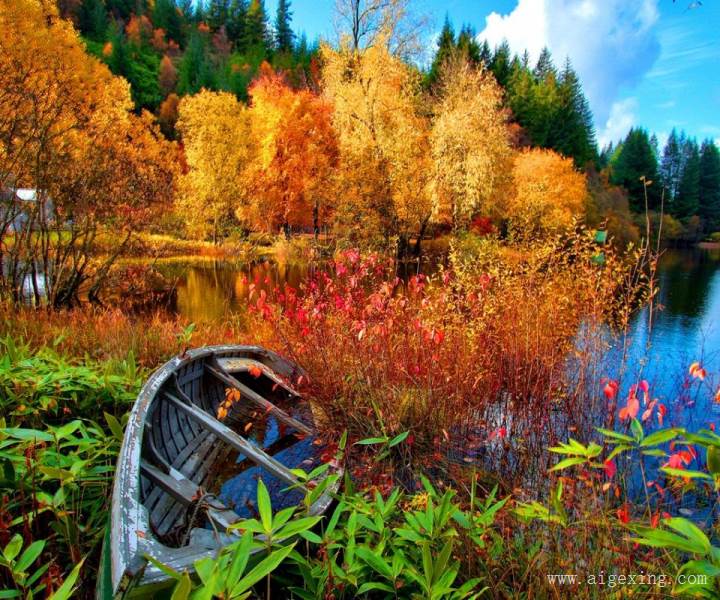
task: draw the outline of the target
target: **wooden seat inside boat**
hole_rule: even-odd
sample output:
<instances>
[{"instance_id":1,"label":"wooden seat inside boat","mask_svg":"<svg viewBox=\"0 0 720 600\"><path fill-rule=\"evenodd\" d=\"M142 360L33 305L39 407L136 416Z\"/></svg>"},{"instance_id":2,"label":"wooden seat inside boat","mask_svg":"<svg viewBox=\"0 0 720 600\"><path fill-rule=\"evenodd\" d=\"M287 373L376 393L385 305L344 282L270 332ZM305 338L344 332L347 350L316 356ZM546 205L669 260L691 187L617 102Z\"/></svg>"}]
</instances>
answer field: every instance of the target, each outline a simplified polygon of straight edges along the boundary
<instances>
[{"instance_id":1,"label":"wooden seat inside boat","mask_svg":"<svg viewBox=\"0 0 720 600\"><path fill-rule=\"evenodd\" d=\"M250 357L211 357L188 363L160 386L145 424L141 457L141 499L148 512L151 529L164 544L175 547L185 545L190 539L209 538L197 529L224 531L232 522L255 515L257 480L261 478L270 491L275 511L299 503L304 493L291 469L300 468L308 472L320 463L309 407L302 402L285 377L267 365ZM226 390L234 390L240 399L233 403L222 420L217 417L219 407L226 400Z\"/></svg>"}]
</instances>

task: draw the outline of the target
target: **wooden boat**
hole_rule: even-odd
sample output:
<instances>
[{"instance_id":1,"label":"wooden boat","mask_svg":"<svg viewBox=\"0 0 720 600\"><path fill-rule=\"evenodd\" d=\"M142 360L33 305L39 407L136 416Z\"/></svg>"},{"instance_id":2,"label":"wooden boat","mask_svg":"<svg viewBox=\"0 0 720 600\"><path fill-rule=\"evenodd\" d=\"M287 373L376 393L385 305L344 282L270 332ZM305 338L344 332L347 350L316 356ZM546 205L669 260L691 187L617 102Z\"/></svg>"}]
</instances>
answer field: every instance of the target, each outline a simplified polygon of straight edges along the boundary
<instances>
[{"instance_id":1,"label":"wooden boat","mask_svg":"<svg viewBox=\"0 0 720 600\"><path fill-rule=\"evenodd\" d=\"M165 364L152 375L141 390L128 421L117 465L111 508L111 523L103 552L103 565L95 593L99 599L151 596L171 582L159 568L147 560L148 555L176 570L192 570L193 561L216 554L220 548L239 538L227 526L243 518L255 516L257 481L261 477L271 495L274 511L303 501L304 493L291 469L301 468L307 473L321 464L322 447L317 442L310 408L292 387L303 374L300 368L269 350L252 346L216 346L191 350ZM321 515L330 504L338 483L333 484L311 507L311 515ZM338 472L340 467L333 467L327 472Z\"/></svg>"}]
</instances>

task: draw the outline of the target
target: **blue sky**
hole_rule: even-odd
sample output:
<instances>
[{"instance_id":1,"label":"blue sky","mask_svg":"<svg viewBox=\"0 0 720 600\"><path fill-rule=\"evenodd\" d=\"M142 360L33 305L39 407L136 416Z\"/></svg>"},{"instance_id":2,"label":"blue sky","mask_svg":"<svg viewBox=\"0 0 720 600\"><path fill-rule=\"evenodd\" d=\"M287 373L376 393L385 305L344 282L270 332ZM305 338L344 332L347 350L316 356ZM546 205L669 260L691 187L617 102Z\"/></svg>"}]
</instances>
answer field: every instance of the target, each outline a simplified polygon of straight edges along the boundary
<instances>
[{"instance_id":1,"label":"blue sky","mask_svg":"<svg viewBox=\"0 0 720 600\"><path fill-rule=\"evenodd\" d=\"M595 117L600 144L620 139L633 124L643 126L657 133L661 144L674 126L700 138L710 137L720 143L720 0L702 0L702 5L693 0L537 0L413 0L413 8L431 19L425 35L431 48L447 11L457 31L462 23L470 23L482 37L494 44L506 37L515 51L522 52L526 47L534 57L545 44L560 65L568 54L582 79ZM334 0L292 0L294 29L306 32L310 40L318 36L334 40L333 15ZM268 11L273 17L277 0L266 0Z\"/></svg>"}]
</instances>

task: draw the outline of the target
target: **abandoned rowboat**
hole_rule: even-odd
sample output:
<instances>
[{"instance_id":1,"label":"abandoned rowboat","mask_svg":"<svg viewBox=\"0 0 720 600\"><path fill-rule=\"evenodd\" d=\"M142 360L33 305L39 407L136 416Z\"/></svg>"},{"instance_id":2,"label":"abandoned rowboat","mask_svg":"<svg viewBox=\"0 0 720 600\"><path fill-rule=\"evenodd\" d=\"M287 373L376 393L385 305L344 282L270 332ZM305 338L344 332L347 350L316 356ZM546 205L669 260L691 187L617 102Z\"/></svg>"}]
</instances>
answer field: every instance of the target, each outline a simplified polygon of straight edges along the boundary
<instances>
[{"instance_id":1,"label":"abandoned rowboat","mask_svg":"<svg viewBox=\"0 0 720 600\"><path fill-rule=\"evenodd\" d=\"M321 448L317 441L310 407L292 387L303 374L300 368L269 350L252 346L216 346L192 350L168 362L151 376L141 390L128 421L116 471L111 509L111 523L103 552L103 565L97 588L97 598L124 598L153 595L172 581L146 557L152 557L178 571L191 570L195 560L216 554L220 548L238 539L227 527L237 521L254 515L258 477L262 479L271 494L274 511L300 503L305 495L292 468L309 472L322 463ZM329 506L338 483L332 483L310 508L311 515L321 515ZM327 472L339 474L339 467L334 466Z\"/></svg>"}]
</instances>

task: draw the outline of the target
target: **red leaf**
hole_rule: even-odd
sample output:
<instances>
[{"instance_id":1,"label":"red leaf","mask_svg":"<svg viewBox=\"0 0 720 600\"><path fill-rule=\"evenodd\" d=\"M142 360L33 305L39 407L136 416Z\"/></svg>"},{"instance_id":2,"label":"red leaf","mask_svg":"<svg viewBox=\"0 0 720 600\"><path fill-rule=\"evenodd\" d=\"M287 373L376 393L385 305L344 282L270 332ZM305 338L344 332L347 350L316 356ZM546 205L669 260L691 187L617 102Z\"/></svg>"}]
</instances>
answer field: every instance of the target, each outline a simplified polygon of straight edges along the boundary
<instances>
[{"instance_id":1,"label":"red leaf","mask_svg":"<svg viewBox=\"0 0 720 600\"><path fill-rule=\"evenodd\" d=\"M617 394L619 387L618 382L614 380L610 380L603 388L603 392L607 399L610 400L614 399Z\"/></svg>"},{"instance_id":2,"label":"red leaf","mask_svg":"<svg viewBox=\"0 0 720 600\"><path fill-rule=\"evenodd\" d=\"M628 508L625 504L624 506L618 509L617 512L617 516L620 521L625 524L629 522L630 520L630 516Z\"/></svg>"},{"instance_id":3,"label":"red leaf","mask_svg":"<svg viewBox=\"0 0 720 600\"><path fill-rule=\"evenodd\" d=\"M604 468L606 476L611 480L617 472L617 468L613 460L608 460L604 462Z\"/></svg>"}]
</instances>

